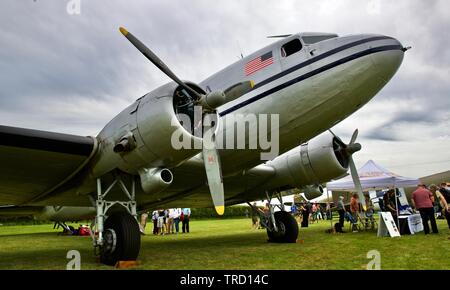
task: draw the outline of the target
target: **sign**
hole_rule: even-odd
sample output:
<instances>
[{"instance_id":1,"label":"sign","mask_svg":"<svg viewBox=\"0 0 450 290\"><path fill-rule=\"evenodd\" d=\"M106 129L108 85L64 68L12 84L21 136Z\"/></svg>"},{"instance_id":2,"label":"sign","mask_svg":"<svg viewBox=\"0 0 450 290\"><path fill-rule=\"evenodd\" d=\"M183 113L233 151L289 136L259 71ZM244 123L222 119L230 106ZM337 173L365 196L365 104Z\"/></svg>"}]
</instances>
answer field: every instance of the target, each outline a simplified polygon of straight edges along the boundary
<instances>
[{"instance_id":1,"label":"sign","mask_svg":"<svg viewBox=\"0 0 450 290\"><path fill-rule=\"evenodd\" d=\"M420 214L411 214L413 215L399 216L400 222L402 219L406 220L410 235L411 234L415 234L415 233L423 231L423 225L422 220Z\"/></svg>"},{"instance_id":2,"label":"sign","mask_svg":"<svg viewBox=\"0 0 450 290\"><path fill-rule=\"evenodd\" d=\"M377 236L381 236L400 237L400 233L390 212L380 212L380 224L378 228L378 232Z\"/></svg>"}]
</instances>

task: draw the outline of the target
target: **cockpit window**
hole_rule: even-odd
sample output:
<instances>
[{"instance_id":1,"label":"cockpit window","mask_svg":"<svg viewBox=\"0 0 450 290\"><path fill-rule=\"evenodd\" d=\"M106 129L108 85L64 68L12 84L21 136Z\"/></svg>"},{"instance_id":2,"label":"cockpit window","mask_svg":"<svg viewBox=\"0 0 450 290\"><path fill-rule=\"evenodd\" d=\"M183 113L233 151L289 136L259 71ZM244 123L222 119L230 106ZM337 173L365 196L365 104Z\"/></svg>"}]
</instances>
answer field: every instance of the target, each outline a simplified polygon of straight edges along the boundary
<instances>
[{"instance_id":1,"label":"cockpit window","mask_svg":"<svg viewBox=\"0 0 450 290\"><path fill-rule=\"evenodd\" d=\"M336 35L319 35L315 36L303 36L302 38L305 44L307 44L307 45L316 43L329 39L339 37Z\"/></svg>"},{"instance_id":2,"label":"cockpit window","mask_svg":"<svg viewBox=\"0 0 450 290\"><path fill-rule=\"evenodd\" d=\"M302 45L299 39L295 39L285 44L281 47L281 53L282 57L287 57L295 53L300 51L302 49Z\"/></svg>"}]
</instances>

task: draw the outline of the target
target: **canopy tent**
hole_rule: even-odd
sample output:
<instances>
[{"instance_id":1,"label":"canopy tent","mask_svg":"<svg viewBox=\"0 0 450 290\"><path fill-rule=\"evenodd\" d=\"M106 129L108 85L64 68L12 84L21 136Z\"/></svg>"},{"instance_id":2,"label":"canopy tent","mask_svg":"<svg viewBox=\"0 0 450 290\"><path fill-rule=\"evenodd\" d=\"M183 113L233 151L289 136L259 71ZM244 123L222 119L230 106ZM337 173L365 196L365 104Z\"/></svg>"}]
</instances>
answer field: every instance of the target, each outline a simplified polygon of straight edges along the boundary
<instances>
[{"instance_id":1,"label":"canopy tent","mask_svg":"<svg viewBox=\"0 0 450 290\"><path fill-rule=\"evenodd\" d=\"M403 177L390 171L370 160L357 171L360 178L363 191L374 190L379 190L389 188L397 188L414 187L420 184L420 180L416 178ZM356 190L351 176L349 175L341 179L327 183L327 189L331 191L354 191Z\"/></svg>"}]
</instances>

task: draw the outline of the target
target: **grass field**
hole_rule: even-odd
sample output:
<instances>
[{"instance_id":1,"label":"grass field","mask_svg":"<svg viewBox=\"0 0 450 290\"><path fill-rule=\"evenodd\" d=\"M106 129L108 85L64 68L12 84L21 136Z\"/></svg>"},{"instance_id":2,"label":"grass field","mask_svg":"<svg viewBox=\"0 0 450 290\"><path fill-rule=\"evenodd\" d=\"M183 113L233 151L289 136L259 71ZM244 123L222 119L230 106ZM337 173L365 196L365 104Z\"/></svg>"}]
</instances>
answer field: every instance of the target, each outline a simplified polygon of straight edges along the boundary
<instances>
[{"instance_id":1,"label":"grass field","mask_svg":"<svg viewBox=\"0 0 450 290\"><path fill-rule=\"evenodd\" d=\"M140 264L139 269L365 269L369 260L366 256L369 250L378 250L381 254L381 269L450 269L450 232L447 228L445 221L438 220L440 234L426 236L422 233L412 236L404 236L400 238L378 238L374 232L367 232L336 234L324 233L330 224L325 221L312 225L308 228L300 228L299 242L295 244L268 244L265 230L251 230L249 219L225 219L223 220L211 220L191 221L191 233L187 234L156 236L150 235L151 227L147 227L148 234L142 237L142 246L139 258ZM0 269L65 269L68 261L66 255L68 250L78 250L81 254L81 269L111 269L113 268L98 264L93 252L90 237L68 236L58 236L52 225L35 225L33 226L0 226Z\"/></svg>"}]
</instances>

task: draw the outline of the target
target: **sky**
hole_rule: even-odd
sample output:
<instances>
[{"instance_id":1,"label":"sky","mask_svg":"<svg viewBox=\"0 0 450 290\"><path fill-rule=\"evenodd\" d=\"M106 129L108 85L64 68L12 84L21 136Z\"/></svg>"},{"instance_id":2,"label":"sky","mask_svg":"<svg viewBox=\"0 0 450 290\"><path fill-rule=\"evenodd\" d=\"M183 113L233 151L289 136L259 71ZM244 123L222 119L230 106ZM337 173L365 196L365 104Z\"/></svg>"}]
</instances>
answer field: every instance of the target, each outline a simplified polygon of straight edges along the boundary
<instances>
[{"instance_id":1,"label":"sky","mask_svg":"<svg viewBox=\"0 0 450 290\"><path fill-rule=\"evenodd\" d=\"M303 32L332 32L340 35L374 33L392 36L400 40L404 46L412 46L397 74L375 98L360 110L332 129L344 140L348 140L357 127L360 133L358 140L364 149L353 156L358 167L371 159L399 174L411 177L420 177L450 169L450 1L444 0L413 1L409 0L390 1L378 0L319 0L311 1L289 0L233 0L221 1L199 0L141 0L120 1L80 0L1 0L0 6L0 124L81 135L96 135L108 121L139 97L170 80L133 48L118 31L119 26L124 26L153 50L181 78L199 82L228 65L238 60L241 53L245 55L273 42L265 36Z\"/></svg>"}]
</instances>

